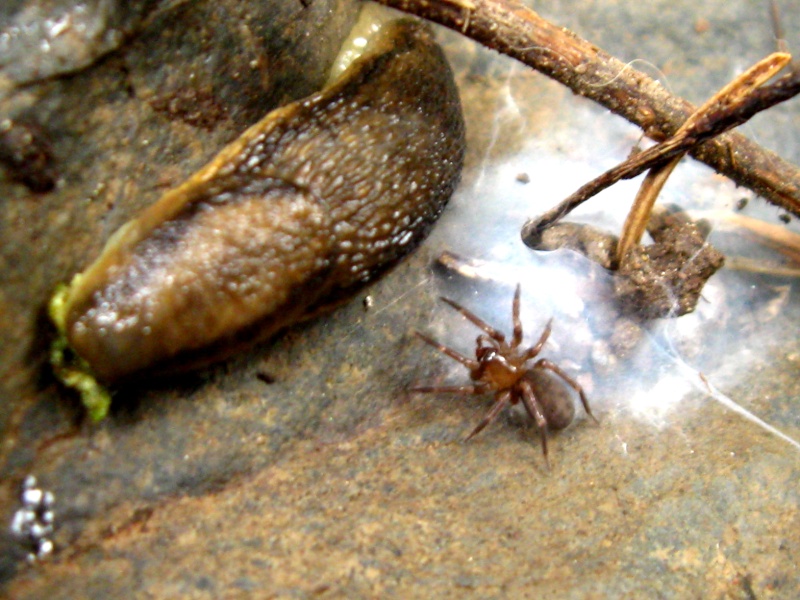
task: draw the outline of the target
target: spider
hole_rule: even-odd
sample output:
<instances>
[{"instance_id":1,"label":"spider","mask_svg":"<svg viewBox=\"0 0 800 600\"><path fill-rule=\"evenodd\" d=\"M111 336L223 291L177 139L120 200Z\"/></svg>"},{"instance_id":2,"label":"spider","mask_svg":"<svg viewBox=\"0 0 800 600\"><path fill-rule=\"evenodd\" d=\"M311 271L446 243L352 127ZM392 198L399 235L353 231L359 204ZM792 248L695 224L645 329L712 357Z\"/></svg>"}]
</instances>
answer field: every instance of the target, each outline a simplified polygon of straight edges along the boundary
<instances>
[{"instance_id":1,"label":"spider","mask_svg":"<svg viewBox=\"0 0 800 600\"><path fill-rule=\"evenodd\" d=\"M493 422L505 407L521 402L539 430L544 457L549 469L546 429L561 430L572 422L575 411L574 406L563 385L549 373L555 374L577 392L588 415L597 423L582 387L556 364L542 357L531 365L527 363L539 355L551 332L552 318L547 324L535 345L526 349L520 347L523 335L520 313L521 286L517 285L512 305L513 333L510 343L506 339L505 335L462 306L442 296L441 300L456 310L484 332L476 338L475 358L471 359L417 331L416 335L433 347L467 367L474 384L458 386L423 386L411 388L413 392L430 393L453 393L479 395L494 392L494 405L467 437L468 441Z\"/></svg>"}]
</instances>

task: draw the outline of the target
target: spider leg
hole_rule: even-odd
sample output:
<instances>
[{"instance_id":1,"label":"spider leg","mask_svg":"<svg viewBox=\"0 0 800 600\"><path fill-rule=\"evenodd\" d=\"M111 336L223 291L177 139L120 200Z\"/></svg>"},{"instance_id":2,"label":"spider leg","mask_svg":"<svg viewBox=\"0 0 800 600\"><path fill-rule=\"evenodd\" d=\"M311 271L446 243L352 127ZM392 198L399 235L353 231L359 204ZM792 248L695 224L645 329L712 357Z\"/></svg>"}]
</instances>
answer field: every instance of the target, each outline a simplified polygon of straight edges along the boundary
<instances>
[{"instance_id":1,"label":"spider leg","mask_svg":"<svg viewBox=\"0 0 800 600\"><path fill-rule=\"evenodd\" d=\"M576 380L571 377L559 367L559 366L547 359L540 359L535 363L534 368L539 367L547 369L556 374L560 377L577 392L585 410L590 417L597 423L599 422L592 412L583 389Z\"/></svg>"},{"instance_id":2,"label":"spider leg","mask_svg":"<svg viewBox=\"0 0 800 600\"><path fill-rule=\"evenodd\" d=\"M518 282L515 292L512 305L513 327L512 347L516 347L521 344L523 337L523 330L520 315L520 306L521 286Z\"/></svg>"},{"instance_id":3,"label":"spider leg","mask_svg":"<svg viewBox=\"0 0 800 600\"><path fill-rule=\"evenodd\" d=\"M511 392L507 390L496 394L495 402L493 406L473 431L466 437L465 441L468 441L479 433L487 426L495 420L502 410L510 404L511 396Z\"/></svg>"},{"instance_id":4,"label":"spider leg","mask_svg":"<svg viewBox=\"0 0 800 600\"><path fill-rule=\"evenodd\" d=\"M422 393L447 393L468 394L477 395L486 393L488 390L485 386L479 385L465 385L461 386L417 386L410 388L410 391Z\"/></svg>"},{"instance_id":5,"label":"spider leg","mask_svg":"<svg viewBox=\"0 0 800 600\"><path fill-rule=\"evenodd\" d=\"M541 444L544 456L548 469L551 469L548 453L547 440L547 422L540 405L536 398L532 387L527 381L523 380L520 383L522 390L521 398L524 406L531 418L535 421L540 433Z\"/></svg>"},{"instance_id":6,"label":"spider leg","mask_svg":"<svg viewBox=\"0 0 800 600\"><path fill-rule=\"evenodd\" d=\"M441 300L453 308L495 340L502 343L506 340L504 334L492 327L473 313L457 303L447 298L441 297Z\"/></svg>"},{"instance_id":7,"label":"spider leg","mask_svg":"<svg viewBox=\"0 0 800 600\"><path fill-rule=\"evenodd\" d=\"M539 339L536 344L524 353L523 358L526 361L531 359L539 354L539 353L546 343L551 333L553 319L551 318L547 323Z\"/></svg>"},{"instance_id":8,"label":"spider leg","mask_svg":"<svg viewBox=\"0 0 800 600\"><path fill-rule=\"evenodd\" d=\"M460 363L471 370L477 369L479 366L479 362L475 360L466 357L454 350L438 342L418 331L414 333L421 339L441 352Z\"/></svg>"}]
</instances>

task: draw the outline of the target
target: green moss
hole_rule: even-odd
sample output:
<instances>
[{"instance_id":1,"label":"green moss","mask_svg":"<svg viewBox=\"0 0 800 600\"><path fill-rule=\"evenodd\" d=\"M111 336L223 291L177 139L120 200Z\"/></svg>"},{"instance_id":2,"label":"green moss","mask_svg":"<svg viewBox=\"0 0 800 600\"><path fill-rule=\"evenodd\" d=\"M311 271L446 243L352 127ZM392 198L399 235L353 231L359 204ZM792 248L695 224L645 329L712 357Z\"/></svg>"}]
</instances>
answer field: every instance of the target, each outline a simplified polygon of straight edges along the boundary
<instances>
[{"instance_id":1,"label":"green moss","mask_svg":"<svg viewBox=\"0 0 800 600\"><path fill-rule=\"evenodd\" d=\"M88 364L71 349L66 334L66 310L69 287L63 284L57 287L48 305L48 313L57 330L57 336L51 345L50 360L55 375L62 384L77 391L92 421L96 422L105 418L108 412L111 400L110 393L96 380Z\"/></svg>"}]
</instances>

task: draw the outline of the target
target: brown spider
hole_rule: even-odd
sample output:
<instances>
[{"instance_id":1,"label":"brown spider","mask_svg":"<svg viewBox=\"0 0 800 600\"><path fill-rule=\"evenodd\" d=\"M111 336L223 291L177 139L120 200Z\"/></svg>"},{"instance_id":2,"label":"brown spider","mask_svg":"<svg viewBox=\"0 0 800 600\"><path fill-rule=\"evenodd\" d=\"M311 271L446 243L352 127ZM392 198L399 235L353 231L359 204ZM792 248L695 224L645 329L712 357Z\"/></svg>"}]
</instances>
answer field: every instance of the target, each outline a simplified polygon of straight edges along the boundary
<instances>
[{"instance_id":1,"label":"brown spider","mask_svg":"<svg viewBox=\"0 0 800 600\"><path fill-rule=\"evenodd\" d=\"M588 415L597 423L584 392L580 385L558 366L547 359L541 358L532 365L526 364L539 354L550 335L552 319L547 324L536 344L528 349L520 348L523 336L520 314L520 301L521 287L517 285L512 305L513 323L513 334L511 342L507 342L505 336L471 312L455 302L446 298L440 298L485 332L476 338L475 359L471 359L417 331L417 335L424 341L469 369L474 385L452 386L415 387L411 391L427 393L443 393L482 394L494 392L495 398L494 405L466 439L471 439L497 418L505 407L521 402L539 429L544 456L549 469L546 429L559 430L570 424L573 419L575 410L572 401L563 386L548 371L558 376L577 392Z\"/></svg>"}]
</instances>

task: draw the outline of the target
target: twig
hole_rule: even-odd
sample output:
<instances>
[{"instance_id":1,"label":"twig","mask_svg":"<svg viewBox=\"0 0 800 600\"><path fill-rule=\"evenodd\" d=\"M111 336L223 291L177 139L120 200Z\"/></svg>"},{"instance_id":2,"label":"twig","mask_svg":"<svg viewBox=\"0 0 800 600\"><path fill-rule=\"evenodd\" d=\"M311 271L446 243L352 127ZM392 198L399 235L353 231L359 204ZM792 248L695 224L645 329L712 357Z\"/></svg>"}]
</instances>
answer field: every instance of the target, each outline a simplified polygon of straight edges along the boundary
<instances>
[{"instance_id":1,"label":"twig","mask_svg":"<svg viewBox=\"0 0 800 600\"><path fill-rule=\"evenodd\" d=\"M779 6L776 0L770 0L770 17L775 37L777 51L789 53L788 44L786 40L782 24ZM793 72L798 72L800 69L800 64L796 60L792 62L791 68Z\"/></svg>"},{"instance_id":2,"label":"twig","mask_svg":"<svg viewBox=\"0 0 800 600\"><path fill-rule=\"evenodd\" d=\"M588 199L622 179L630 179L651 168L655 171L649 178L648 185L662 184L679 159L693 146L745 122L757 113L800 93L800 74L793 73L768 86L756 89L757 85L768 79L790 60L790 55L776 53L762 60L719 92L692 115L676 134L664 142L638 153L584 185L554 208L537 218L526 222L521 235L528 245L536 246L538 238L543 230L557 221ZM619 259L627 249L641 237L641 227L638 238L625 244L620 241ZM631 238L638 237L631 233Z\"/></svg>"},{"instance_id":3,"label":"twig","mask_svg":"<svg viewBox=\"0 0 800 600\"><path fill-rule=\"evenodd\" d=\"M484 45L514 58L567 86L577 94L587 97L642 128L647 136L659 142L671 137L696 109L691 103L668 93L659 83L618 60L571 32L549 22L515 0L469 0L468 7L464 0L377 0L381 3L444 25ZM800 169L737 133L730 132L691 149L690 154L740 185L749 188L772 203L800 217Z\"/></svg>"},{"instance_id":4,"label":"twig","mask_svg":"<svg viewBox=\"0 0 800 600\"><path fill-rule=\"evenodd\" d=\"M702 129L709 131L718 129L715 124L717 118L724 113L735 111L747 97L786 66L791 61L791 54L776 52L754 65L716 93L694 113L687 120L675 134L674 138L689 138L696 139L695 130ZM679 153L667 162L652 167L641 186L630 211L623 226L616 252L616 264L620 265L630 249L639 244L649 221L652 208L666 181L685 153Z\"/></svg>"}]
</instances>

